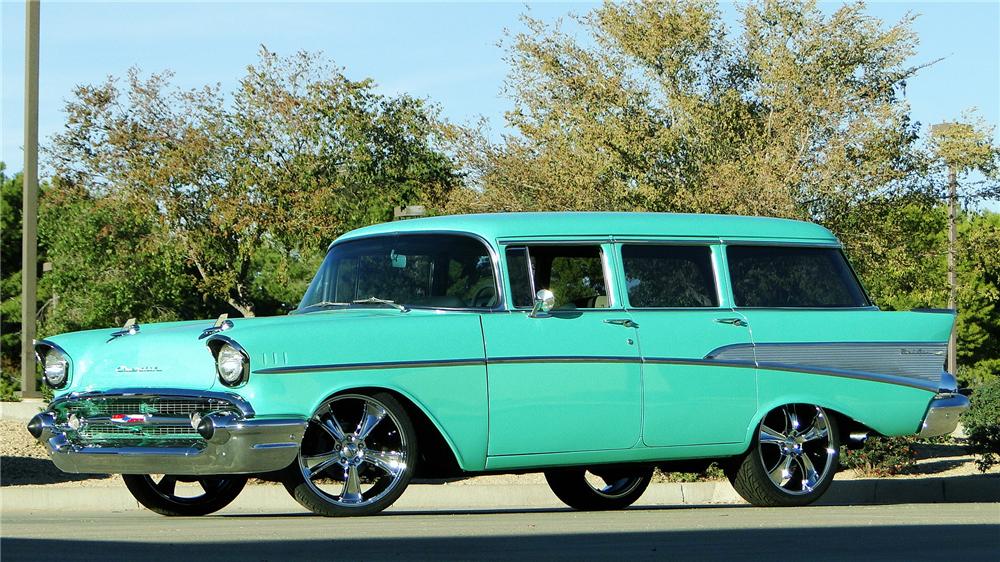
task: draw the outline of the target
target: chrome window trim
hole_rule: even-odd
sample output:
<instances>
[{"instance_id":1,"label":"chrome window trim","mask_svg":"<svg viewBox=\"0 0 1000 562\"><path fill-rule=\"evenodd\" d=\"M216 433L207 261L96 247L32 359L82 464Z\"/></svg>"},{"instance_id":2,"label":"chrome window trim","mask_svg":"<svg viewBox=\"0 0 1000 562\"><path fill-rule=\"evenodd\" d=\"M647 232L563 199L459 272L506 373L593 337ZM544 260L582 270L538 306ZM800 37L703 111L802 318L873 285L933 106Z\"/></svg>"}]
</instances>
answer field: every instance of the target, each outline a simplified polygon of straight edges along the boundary
<instances>
[{"instance_id":1,"label":"chrome window trim","mask_svg":"<svg viewBox=\"0 0 1000 562\"><path fill-rule=\"evenodd\" d=\"M881 310L877 306L869 305L870 306L850 307L759 307L737 306L731 307L735 311L744 310L751 311L758 310L794 311L814 311L835 312L839 311L846 312L871 311L877 311Z\"/></svg>"},{"instance_id":2,"label":"chrome window trim","mask_svg":"<svg viewBox=\"0 0 1000 562\"><path fill-rule=\"evenodd\" d=\"M801 311L814 310L818 311L845 310L851 311L868 310L880 310L871 300L865 288L843 250L842 246L839 242L835 244L769 244L748 242L744 243L724 242L722 246L723 257L730 280L729 285L732 301L732 307L733 311L744 310L797 310ZM863 298L868 304L864 306L842 307L758 307L738 306L736 302L728 253L728 248L732 246L752 247L757 246L779 247L784 246L824 248L834 248L838 250L847 268L860 291Z\"/></svg>"},{"instance_id":3,"label":"chrome window trim","mask_svg":"<svg viewBox=\"0 0 1000 562\"><path fill-rule=\"evenodd\" d=\"M626 244L647 245L660 245L683 246L687 245L698 246L705 245L710 246L722 244L721 238L701 237L686 238L676 237L666 238L642 237L631 237L623 235L617 235L612 237L614 243L622 245Z\"/></svg>"},{"instance_id":4,"label":"chrome window trim","mask_svg":"<svg viewBox=\"0 0 1000 562\"><path fill-rule=\"evenodd\" d=\"M456 235L475 239L485 246L490 257L494 278L494 286L497 296L497 303L492 307L445 307L415 306L407 304L408 308L414 309L418 308L432 310L445 310L483 312L492 312L506 309L506 303L503 288L504 284L499 265L499 255L495 246L486 238L476 233L466 231L450 230L416 230L412 231L395 231L355 236L334 240L328 247L327 254L336 246L353 241L384 237L414 236L425 235Z\"/></svg>"},{"instance_id":5,"label":"chrome window trim","mask_svg":"<svg viewBox=\"0 0 1000 562\"><path fill-rule=\"evenodd\" d=\"M665 244L647 239L640 243L629 241L616 241L619 262L621 266L622 280L625 284L625 293L623 297L623 311L674 311L697 310L729 310L733 307L723 306L723 297L718 266L712 248L719 245L719 240L711 241L707 240L700 242L678 241L673 243ZM709 251L709 260L712 270L714 288L717 299L717 305L709 307L633 307L628 297L627 282L627 274L624 269L624 258L622 252L624 245L656 245L690 247L706 247Z\"/></svg>"},{"instance_id":6,"label":"chrome window trim","mask_svg":"<svg viewBox=\"0 0 1000 562\"><path fill-rule=\"evenodd\" d=\"M526 248L529 271L529 280L531 284L533 295L536 294L535 275L531 260L531 246L596 246L600 254L602 265L602 271L605 277L605 285L610 306L603 308L586 308L572 309L572 312L599 311L625 311L624 306L619 304L615 284L617 276L612 275L612 269L610 265L610 257L604 246L609 245L613 247L613 242L607 237L598 242L587 240L580 241L574 240L565 242L556 239L541 241L497 241L504 254L509 247L522 247ZM530 312L531 307L516 307L512 305L507 310L511 312ZM563 310L553 309L549 314L560 312L570 312L570 310Z\"/></svg>"},{"instance_id":7,"label":"chrome window trim","mask_svg":"<svg viewBox=\"0 0 1000 562\"><path fill-rule=\"evenodd\" d=\"M720 243L729 246L774 246L805 247L828 248L842 249L843 247L839 241L824 241L796 240L792 239L786 240L779 239L757 240L742 238L734 239L720 238Z\"/></svg>"}]
</instances>

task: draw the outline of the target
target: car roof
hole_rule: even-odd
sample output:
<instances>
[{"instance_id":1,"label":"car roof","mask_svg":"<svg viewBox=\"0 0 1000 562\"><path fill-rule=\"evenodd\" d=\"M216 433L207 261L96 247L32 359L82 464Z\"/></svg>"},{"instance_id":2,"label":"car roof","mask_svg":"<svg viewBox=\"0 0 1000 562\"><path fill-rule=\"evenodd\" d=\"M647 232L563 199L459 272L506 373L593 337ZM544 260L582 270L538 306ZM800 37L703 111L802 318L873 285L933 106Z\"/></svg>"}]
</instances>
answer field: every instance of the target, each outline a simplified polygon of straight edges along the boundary
<instances>
[{"instance_id":1,"label":"car roof","mask_svg":"<svg viewBox=\"0 0 1000 562\"><path fill-rule=\"evenodd\" d=\"M837 240L831 232L818 224L797 220L729 215L605 212L514 212L486 214L448 215L402 220L360 228L342 235L337 241L380 234L432 232L457 232L473 234L489 240L573 237L671 237L752 240L794 240L836 244Z\"/></svg>"}]
</instances>

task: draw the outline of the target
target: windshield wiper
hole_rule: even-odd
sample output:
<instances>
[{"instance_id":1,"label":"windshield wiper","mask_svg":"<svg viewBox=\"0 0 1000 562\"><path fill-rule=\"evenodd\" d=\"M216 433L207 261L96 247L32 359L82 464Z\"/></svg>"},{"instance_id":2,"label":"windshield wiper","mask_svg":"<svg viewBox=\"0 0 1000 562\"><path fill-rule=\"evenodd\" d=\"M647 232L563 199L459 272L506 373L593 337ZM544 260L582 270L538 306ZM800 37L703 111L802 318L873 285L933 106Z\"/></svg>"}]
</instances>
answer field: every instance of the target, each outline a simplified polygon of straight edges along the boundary
<instances>
[{"instance_id":1,"label":"windshield wiper","mask_svg":"<svg viewBox=\"0 0 1000 562\"><path fill-rule=\"evenodd\" d=\"M312 308L323 308L335 306L348 306L351 304L344 302L324 301L314 303L295 310L301 311Z\"/></svg>"},{"instance_id":2,"label":"windshield wiper","mask_svg":"<svg viewBox=\"0 0 1000 562\"><path fill-rule=\"evenodd\" d=\"M353 304L382 304L390 306L399 310L402 312L409 312L410 309L404 305L393 302L395 301L378 298L373 296L366 299L361 299L352 301Z\"/></svg>"}]
</instances>

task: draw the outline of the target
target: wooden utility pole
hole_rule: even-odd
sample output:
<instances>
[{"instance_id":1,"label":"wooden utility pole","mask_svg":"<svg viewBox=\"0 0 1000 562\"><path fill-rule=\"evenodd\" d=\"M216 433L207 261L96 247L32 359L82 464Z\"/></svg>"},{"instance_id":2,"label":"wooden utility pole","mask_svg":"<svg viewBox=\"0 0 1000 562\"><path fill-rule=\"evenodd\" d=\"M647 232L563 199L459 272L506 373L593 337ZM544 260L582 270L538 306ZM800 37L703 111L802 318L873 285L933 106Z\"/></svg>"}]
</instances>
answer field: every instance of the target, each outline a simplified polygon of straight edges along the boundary
<instances>
[{"instance_id":1,"label":"wooden utility pole","mask_svg":"<svg viewBox=\"0 0 1000 562\"><path fill-rule=\"evenodd\" d=\"M957 310L956 248L957 242L957 229L956 225L957 207L957 175L954 167L949 166L949 190L948 213L949 242L947 258L949 293L948 309ZM957 345L956 330L953 329L949 341L947 363L947 371L953 374L957 373Z\"/></svg>"},{"instance_id":2,"label":"wooden utility pole","mask_svg":"<svg viewBox=\"0 0 1000 562\"><path fill-rule=\"evenodd\" d=\"M949 291L948 308L957 311L957 277L956 273L957 253L957 171L955 163L948 155L944 155L944 160L948 168L948 239L947 262ZM956 332L953 328L949 341L946 369L953 374L957 373L957 343ZM946 137L958 127L963 127L960 123L945 122L931 126L931 135Z\"/></svg>"},{"instance_id":3,"label":"wooden utility pole","mask_svg":"<svg viewBox=\"0 0 1000 562\"><path fill-rule=\"evenodd\" d=\"M39 8L39 0L26 0L25 41L25 88L22 235L21 386L21 397L34 398L41 396L36 387L36 369L33 344L36 331L37 254L38 148Z\"/></svg>"}]
</instances>

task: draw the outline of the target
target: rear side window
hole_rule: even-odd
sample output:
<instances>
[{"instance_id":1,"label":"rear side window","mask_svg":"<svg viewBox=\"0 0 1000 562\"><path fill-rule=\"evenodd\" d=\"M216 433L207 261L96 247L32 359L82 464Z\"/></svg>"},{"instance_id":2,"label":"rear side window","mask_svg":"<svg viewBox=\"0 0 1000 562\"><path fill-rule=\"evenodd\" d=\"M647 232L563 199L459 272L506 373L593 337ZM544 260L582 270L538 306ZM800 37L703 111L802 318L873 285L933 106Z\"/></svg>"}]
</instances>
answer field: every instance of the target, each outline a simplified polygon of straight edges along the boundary
<instances>
[{"instance_id":1,"label":"rear side window","mask_svg":"<svg viewBox=\"0 0 1000 562\"><path fill-rule=\"evenodd\" d=\"M868 301L843 255L838 249L770 246L729 246L726 251L735 304L740 307L774 307L837 308L869 306Z\"/></svg>"},{"instance_id":2,"label":"rear side window","mask_svg":"<svg viewBox=\"0 0 1000 562\"><path fill-rule=\"evenodd\" d=\"M674 307L718 307L718 300L711 260L711 249L705 246L641 245L623 245L621 251L630 307L639 308Z\"/></svg>"}]
</instances>

